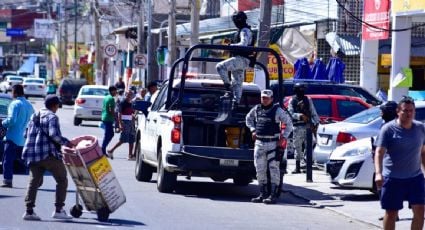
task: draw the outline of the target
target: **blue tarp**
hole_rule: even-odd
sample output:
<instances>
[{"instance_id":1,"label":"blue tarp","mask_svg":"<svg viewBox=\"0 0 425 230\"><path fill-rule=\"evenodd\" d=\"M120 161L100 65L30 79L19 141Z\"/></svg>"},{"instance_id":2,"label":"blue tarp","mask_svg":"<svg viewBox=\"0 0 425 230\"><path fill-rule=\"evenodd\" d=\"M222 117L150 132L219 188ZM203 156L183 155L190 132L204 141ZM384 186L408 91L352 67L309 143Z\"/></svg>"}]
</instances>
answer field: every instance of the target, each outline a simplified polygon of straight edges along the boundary
<instances>
[{"instance_id":1,"label":"blue tarp","mask_svg":"<svg viewBox=\"0 0 425 230\"><path fill-rule=\"evenodd\" d=\"M301 58L296 61L294 65L295 70L294 79L311 79L313 78L307 58Z\"/></svg>"},{"instance_id":2,"label":"blue tarp","mask_svg":"<svg viewBox=\"0 0 425 230\"><path fill-rule=\"evenodd\" d=\"M34 66L37 60L37 57L33 56L30 56L23 64L18 70L18 73L26 73L33 74L34 72Z\"/></svg>"},{"instance_id":3,"label":"blue tarp","mask_svg":"<svg viewBox=\"0 0 425 230\"><path fill-rule=\"evenodd\" d=\"M415 100L421 101L425 100L425 91L408 91L408 96L412 97Z\"/></svg>"},{"instance_id":4,"label":"blue tarp","mask_svg":"<svg viewBox=\"0 0 425 230\"><path fill-rule=\"evenodd\" d=\"M326 74L326 67L322 60L318 59L317 58L314 62L312 69L312 75L314 80L328 80L328 76Z\"/></svg>"},{"instance_id":5,"label":"blue tarp","mask_svg":"<svg viewBox=\"0 0 425 230\"><path fill-rule=\"evenodd\" d=\"M344 75L343 74L345 67L345 65L341 59L336 57L331 57L326 68L326 70L328 77L329 80L336 83L344 83L345 81Z\"/></svg>"}]
</instances>

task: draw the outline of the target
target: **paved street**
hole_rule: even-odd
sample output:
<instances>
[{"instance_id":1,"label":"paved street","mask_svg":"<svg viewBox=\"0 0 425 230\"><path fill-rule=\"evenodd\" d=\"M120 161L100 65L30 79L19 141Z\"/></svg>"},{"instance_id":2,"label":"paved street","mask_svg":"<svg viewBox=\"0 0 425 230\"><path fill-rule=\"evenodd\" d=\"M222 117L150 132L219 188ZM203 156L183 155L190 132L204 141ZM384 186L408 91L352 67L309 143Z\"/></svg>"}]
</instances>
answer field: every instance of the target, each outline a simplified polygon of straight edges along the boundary
<instances>
[{"instance_id":1,"label":"paved street","mask_svg":"<svg viewBox=\"0 0 425 230\"><path fill-rule=\"evenodd\" d=\"M193 178L189 183L184 177L179 178L178 190L173 194L162 194L157 191L155 179L150 183L137 182L134 176L134 161L127 161L126 145L117 149L112 165L115 173L125 192L128 202L111 215L108 223L98 222L94 213L83 213L82 217L66 223L56 221L50 217L53 210L55 184L52 176L46 176L44 183L38 194L36 211L43 221L39 222L27 222L20 219L24 211L24 197L28 176L20 175L14 176L14 189L6 189L0 188L0 229L140 229L286 229L377 229L376 226L351 218L329 209L333 205L315 205L300 197L307 188L286 184L286 188L296 193L289 192L283 193L277 205L267 206L263 204L253 204L248 201L257 194L257 188L254 183L246 187L236 187L231 182L213 183L208 179ZM63 132L66 137L73 137L84 134L90 134L101 137L103 131L97 127L98 122L83 122L83 126L77 127L72 126L72 107L66 106L58 112L60 118ZM75 185L70 178L66 206L67 210L75 204ZM359 213L368 209L368 199L356 207ZM41 99L30 99L35 102L34 107L40 109ZM296 183L297 177L290 175L287 180ZM342 199L337 205L344 207L346 202ZM112 142L116 142L118 138L117 134Z\"/></svg>"}]
</instances>

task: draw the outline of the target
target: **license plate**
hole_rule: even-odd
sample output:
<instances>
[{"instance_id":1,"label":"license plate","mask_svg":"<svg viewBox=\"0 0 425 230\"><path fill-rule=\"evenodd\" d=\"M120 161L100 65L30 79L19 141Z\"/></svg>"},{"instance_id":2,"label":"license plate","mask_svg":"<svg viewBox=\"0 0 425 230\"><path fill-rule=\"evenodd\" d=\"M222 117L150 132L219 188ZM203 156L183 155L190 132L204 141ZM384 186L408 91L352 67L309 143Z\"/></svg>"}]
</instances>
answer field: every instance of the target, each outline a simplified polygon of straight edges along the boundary
<instances>
[{"instance_id":1,"label":"license plate","mask_svg":"<svg viewBox=\"0 0 425 230\"><path fill-rule=\"evenodd\" d=\"M228 159L220 159L220 165L223 166L238 166L238 160Z\"/></svg>"},{"instance_id":2,"label":"license plate","mask_svg":"<svg viewBox=\"0 0 425 230\"><path fill-rule=\"evenodd\" d=\"M35 86L29 86L30 91L31 90L35 90Z\"/></svg>"},{"instance_id":3,"label":"license plate","mask_svg":"<svg viewBox=\"0 0 425 230\"><path fill-rule=\"evenodd\" d=\"M92 114L95 115L101 115L101 111L92 111Z\"/></svg>"},{"instance_id":4,"label":"license plate","mask_svg":"<svg viewBox=\"0 0 425 230\"><path fill-rule=\"evenodd\" d=\"M320 135L319 139L320 137L320 144L325 145L327 145L329 141L330 137L330 135Z\"/></svg>"}]
</instances>

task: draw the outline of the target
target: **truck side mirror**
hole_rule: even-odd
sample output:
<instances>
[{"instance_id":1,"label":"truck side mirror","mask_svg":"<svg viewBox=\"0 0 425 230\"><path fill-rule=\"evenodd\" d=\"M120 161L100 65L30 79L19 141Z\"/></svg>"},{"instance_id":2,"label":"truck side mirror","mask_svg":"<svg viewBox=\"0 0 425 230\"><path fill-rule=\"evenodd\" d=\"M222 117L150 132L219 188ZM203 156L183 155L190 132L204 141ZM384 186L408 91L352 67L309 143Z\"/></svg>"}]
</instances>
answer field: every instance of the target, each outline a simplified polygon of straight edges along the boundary
<instances>
[{"instance_id":1,"label":"truck side mirror","mask_svg":"<svg viewBox=\"0 0 425 230\"><path fill-rule=\"evenodd\" d=\"M135 109L135 110L143 112L146 117L148 113L148 108L150 107L152 103L147 101L139 100L137 100L133 102L133 109Z\"/></svg>"}]
</instances>

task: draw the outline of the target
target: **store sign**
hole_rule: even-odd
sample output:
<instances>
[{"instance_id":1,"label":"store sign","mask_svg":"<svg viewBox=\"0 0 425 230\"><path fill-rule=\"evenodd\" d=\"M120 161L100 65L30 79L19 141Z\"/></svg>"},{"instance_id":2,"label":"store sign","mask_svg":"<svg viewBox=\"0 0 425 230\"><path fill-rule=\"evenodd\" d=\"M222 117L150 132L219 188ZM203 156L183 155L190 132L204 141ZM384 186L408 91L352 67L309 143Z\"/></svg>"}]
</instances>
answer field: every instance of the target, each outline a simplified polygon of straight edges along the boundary
<instances>
[{"instance_id":1,"label":"store sign","mask_svg":"<svg viewBox=\"0 0 425 230\"><path fill-rule=\"evenodd\" d=\"M6 31L6 35L10 37L18 37L25 36L25 31L23 29L19 28L7 28Z\"/></svg>"},{"instance_id":2,"label":"store sign","mask_svg":"<svg viewBox=\"0 0 425 230\"><path fill-rule=\"evenodd\" d=\"M37 38L50 38L50 39L54 38L55 30L54 22L53 20L45 19L34 19L34 37Z\"/></svg>"},{"instance_id":3,"label":"store sign","mask_svg":"<svg viewBox=\"0 0 425 230\"><path fill-rule=\"evenodd\" d=\"M390 29L389 24L389 0L364 0L364 14L363 21L369 24L369 25L363 24L362 27L362 40L377 40L386 39L389 37L389 33L388 29ZM375 26L374 27L368 26L370 25ZM377 29L381 27L383 29Z\"/></svg>"},{"instance_id":4,"label":"store sign","mask_svg":"<svg viewBox=\"0 0 425 230\"><path fill-rule=\"evenodd\" d=\"M425 10L425 1L421 0L392 0L392 12L393 14L402 12L417 11L421 11Z\"/></svg>"}]
</instances>

